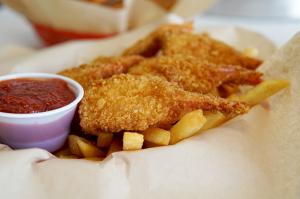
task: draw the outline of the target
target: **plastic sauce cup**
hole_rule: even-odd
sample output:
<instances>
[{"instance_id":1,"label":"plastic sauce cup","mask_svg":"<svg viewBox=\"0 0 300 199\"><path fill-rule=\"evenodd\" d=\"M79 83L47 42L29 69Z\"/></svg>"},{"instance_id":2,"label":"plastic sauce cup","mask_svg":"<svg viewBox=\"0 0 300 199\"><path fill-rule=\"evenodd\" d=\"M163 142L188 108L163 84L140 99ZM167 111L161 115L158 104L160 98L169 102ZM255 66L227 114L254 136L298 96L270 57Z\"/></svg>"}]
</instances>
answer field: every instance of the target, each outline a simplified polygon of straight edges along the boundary
<instances>
[{"instance_id":1,"label":"plastic sauce cup","mask_svg":"<svg viewBox=\"0 0 300 199\"><path fill-rule=\"evenodd\" d=\"M75 94L75 99L70 103L60 108L44 112L36 113L24 114L8 113L0 112L0 143L6 144L15 149L38 147L47 150L51 152L55 151L64 145L66 139L69 133L71 124L73 118L78 104L81 100L84 94L83 89L79 83L69 78L55 74L39 73L18 73L1 76L0 81L21 78L41 78L43 79L56 78L64 81Z\"/></svg>"}]
</instances>

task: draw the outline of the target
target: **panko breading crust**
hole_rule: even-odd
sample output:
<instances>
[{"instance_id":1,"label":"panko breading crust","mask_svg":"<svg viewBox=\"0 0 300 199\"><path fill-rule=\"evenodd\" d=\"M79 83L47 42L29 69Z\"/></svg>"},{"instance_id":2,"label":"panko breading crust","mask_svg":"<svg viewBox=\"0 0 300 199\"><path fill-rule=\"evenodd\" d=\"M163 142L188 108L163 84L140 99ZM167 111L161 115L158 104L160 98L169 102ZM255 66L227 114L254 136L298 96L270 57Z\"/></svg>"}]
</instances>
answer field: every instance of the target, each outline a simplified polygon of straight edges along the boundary
<instances>
[{"instance_id":1,"label":"panko breading crust","mask_svg":"<svg viewBox=\"0 0 300 199\"><path fill-rule=\"evenodd\" d=\"M159 28L154 31L143 39L139 40L136 44L124 51L123 55L140 55L146 57L151 57L157 55L158 53L162 55L169 56L177 54L189 55L194 56L201 60L216 64L231 65L238 65L245 68L252 69L256 69L262 62L261 60L249 57L244 55L223 42L216 40L212 38L207 34L192 34L192 24L188 23L189 24L177 25L166 25Z\"/></svg>"},{"instance_id":2,"label":"panko breading crust","mask_svg":"<svg viewBox=\"0 0 300 199\"><path fill-rule=\"evenodd\" d=\"M120 74L112 77L108 79L104 79L94 83L86 92L79 108L80 124L84 132L91 134L97 134L100 132L143 131L150 127L168 127L176 122L185 114L196 109L202 109L205 111L219 111L227 113L241 114L247 112L249 107L243 103L239 102L235 102L209 95L189 92L182 89L177 84L171 83L159 77L150 75L142 75Z\"/></svg>"},{"instance_id":3,"label":"panko breading crust","mask_svg":"<svg viewBox=\"0 0 300 199\"><path fill-rule=\"evenodd\" d=\"M161 56L153 58L146 59L135 66L134 66L129 69L129 73L134 74L138 74L143 75L148 74L160 76L166 78L168 81L177 83L185 90L193 92L205 93L209 93L217 89L217 87L224 83L234 83L240 85L247 84L251 85L255 85L261 82L260 75L261 77L261 73L238 66L228 65L218 65L212 64L192 56L184 55L176 55L172 56Z\"/></svg>"},{"instance_id":4,"label":"panko breading crust","mask_svg":"<svg viewBox=\"0 0 300 199\"><path fill-rule=\"evenodd\" d=\"M90 63L81 65L81 66L65 70L60 72L59 74L62 75L69 77L75 80L81 84L84 88L87 88L93 81L98 80L104 78L108 78L115 74L119 74L125 72L132 66L138 63L144 59L140 56L134 55L133 56L113 57L100 57L96 59Z\"/></svg>"}]
</instances>

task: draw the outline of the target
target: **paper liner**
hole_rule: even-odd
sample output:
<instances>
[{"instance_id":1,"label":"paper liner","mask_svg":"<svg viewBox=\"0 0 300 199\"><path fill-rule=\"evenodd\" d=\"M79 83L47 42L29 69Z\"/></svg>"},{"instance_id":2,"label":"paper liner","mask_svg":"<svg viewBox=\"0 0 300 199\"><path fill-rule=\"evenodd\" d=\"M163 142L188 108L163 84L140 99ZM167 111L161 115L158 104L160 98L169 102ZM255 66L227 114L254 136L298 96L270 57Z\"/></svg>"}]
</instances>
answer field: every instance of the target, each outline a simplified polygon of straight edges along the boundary
<instances>
[{"instance_id":1,"label":"paper liner","mask_svg":"<svg viewBox=\"0 0 300 199\"><path fill-rule=\"evenodd\" d=\"M25 58L33 54L34 52L34 50L30 48L25 47L21 46L11 45L0 49L0 74L4 74L10 71L11 71L11 66L18 63Z\"/></svg>"},{"instance_id":2,"label":"paper liner","mask_svg":"<svg viewBox=\"0 0 300 199\"><path fill-rule=\"evenodd\" d=\"M300 101L300 66L300 31L293 38L271 57L272 58L264 63L260 70L266 73L266 76L270 78L273 77L284 79L289 79L291 82L291 86L289 90L280 94L276 97L271 98L270 102L272 106L269 117L272 122L265 131L272 133L263 139L265 140L263 149L266 151L266 157L269 161L269 167L274 183L274 187L280 190L281 195L276 196L279 198L299 198L300 194L300 123L300 109L299 105Z\"/></svg>"},{"instance_id":3,"label":"paper liner","mask_svg":"<svg viewBox=\"0 0 300 199\"><path fill-rule=\"evenodd\" d=\"M270 103L271 109L266 109L261 106L254 107L248 114L236 118L220 127L210 130L171 146L155 148L132 152L122 152L114 153L102 162L95 162L83 160L66 160L54 158L45 151L38 149L7 151L0 152L0 198L28 198L32 199L49 198L80 199L78 198L137 199L194 198L251 199L255 198L264 199L270 198L275 199L295 199L299 197L300 151L300 140L299 105L300 97L299 93L300 33L278 51L263 65L262 70L266 70L268 75L290 80L292 87L271 98ZM54 72L87 60L101 54L117 54L123 48L153 27L148 27L127 35L109 40L94 43L90 42L71 43L42 51L24 61L14 65L13 69L19 71L43 71ZM257 34L254 38L253 32L241 31L232 31L238 29L231 29L230 33L226 34L222 33L224 40L240 40L261 38L261 42L270 45L269 41ZM241 42L235 41L234 45L250 44L251 42ZM261 53L265 53L263 49L259 49ZM242 48L249 46L238 46Z\"/></svg>"}]
</instances>

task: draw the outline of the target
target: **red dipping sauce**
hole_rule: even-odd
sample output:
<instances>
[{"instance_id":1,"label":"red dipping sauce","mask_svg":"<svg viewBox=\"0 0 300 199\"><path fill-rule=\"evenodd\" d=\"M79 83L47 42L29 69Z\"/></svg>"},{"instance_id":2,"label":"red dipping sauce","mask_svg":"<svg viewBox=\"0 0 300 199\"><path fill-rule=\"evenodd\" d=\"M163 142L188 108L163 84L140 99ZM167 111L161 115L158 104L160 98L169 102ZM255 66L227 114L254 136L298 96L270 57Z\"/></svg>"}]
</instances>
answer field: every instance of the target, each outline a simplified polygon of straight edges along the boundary
<instances>
[{"instance_id":1,"label":"red dipping sauce","mask_svg":"<svg viewBox=\"0 0 300 199\"><path fill-rule=\"evenodd\" d=\"M17 79L13 79L2 81L0 81L0 112L13 113L35 113L44 112L56 109L64 106L72 102L76 97L75 95L68 86L67 83L62 80L54 78L49 79L29 78L19 78Z\"/></svg>"}]
</instances>

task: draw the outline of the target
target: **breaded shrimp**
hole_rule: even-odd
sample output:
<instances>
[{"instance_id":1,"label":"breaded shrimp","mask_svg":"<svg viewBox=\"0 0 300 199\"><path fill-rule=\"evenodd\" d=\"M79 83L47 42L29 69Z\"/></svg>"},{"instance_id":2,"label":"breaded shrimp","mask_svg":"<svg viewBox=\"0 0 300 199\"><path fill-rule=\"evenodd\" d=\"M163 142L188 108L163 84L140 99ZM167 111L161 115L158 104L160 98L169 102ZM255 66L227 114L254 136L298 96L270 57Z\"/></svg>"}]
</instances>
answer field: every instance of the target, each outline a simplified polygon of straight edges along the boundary
<instances>
[{"instance_id":1,"label":"breaded shrimp","mask_svg":"<svg viewBox=\"0 0 300 199\"><path fill-rule=\"evenodd\" d=\"M217 65L206 62L196 58L192 56L185 55L175 55L173 56L160 56L156 58L150 58L145 60L141 62L137 65L129 69L129 73L134 74L148 74L160 76L166 78L168 81L177 83L185 90L193 92L197 92L205 94L211 92L215 90L221 85L225 83L233 83L239 85L247 84L250 85L255 85L261 82L260 75L261 77L261 73L238 66L228 65Z\"/></svg>"},{"instance_id":2,"label":"breaded shrimp","mask_svg":"<svg viewBox=\"0 0 300 199\"><path fill-rule=\"evenodd\" d=\"M246 113L249 107L245 103L232 101L210 95L206 95L190 92L184 90L176 84L169 82L162 78L151 75L142 75L120 74L107 79L104 79L96 82L87 90L79 108L80 124L84 132L90 134L97 134L100 132L143 131L150 127L159 127L166 128L178 121L183 115L193 110L200 109L213 112L218 111L231 114L241 114Z\"/></svg>"},{"instance_id":3,"label":"breaded shrimp","mask_svg":"<svg viewBox=\"0 0 300 199\"><path fill-rule=\"evenodd\" d=\"M177 54L190 55L194 56L201 60L216 64L229 65L239 65L242 67L250 69L256 69L262 62L261 60L245 56L230 46L220 41L216 40L212 38L207 34L198 34L192 33L192 26L189 22L188 24L178 25L166 25L159 28L154 31L144 38L140 40L135 44L131 47L124 51L124 55L140 55L146 57L152 57L158 54L168 56Z\"/></svg>"}]
</instances>

